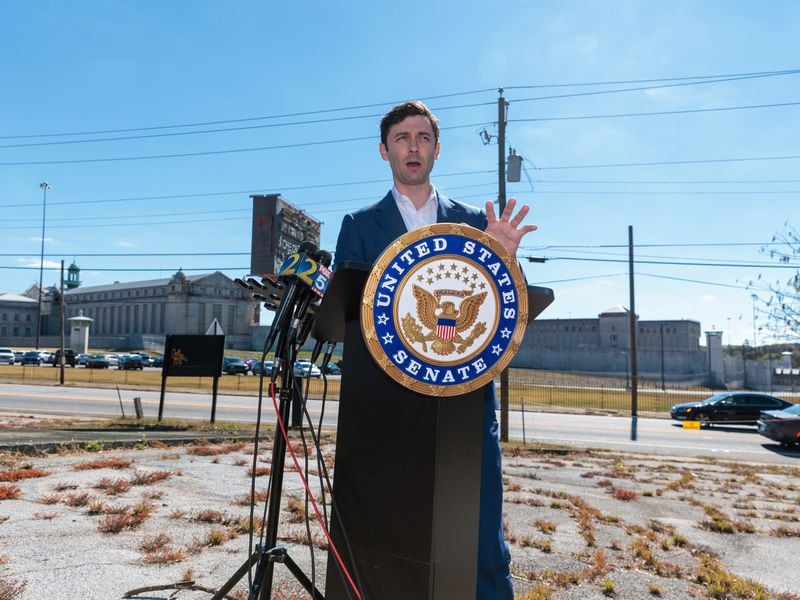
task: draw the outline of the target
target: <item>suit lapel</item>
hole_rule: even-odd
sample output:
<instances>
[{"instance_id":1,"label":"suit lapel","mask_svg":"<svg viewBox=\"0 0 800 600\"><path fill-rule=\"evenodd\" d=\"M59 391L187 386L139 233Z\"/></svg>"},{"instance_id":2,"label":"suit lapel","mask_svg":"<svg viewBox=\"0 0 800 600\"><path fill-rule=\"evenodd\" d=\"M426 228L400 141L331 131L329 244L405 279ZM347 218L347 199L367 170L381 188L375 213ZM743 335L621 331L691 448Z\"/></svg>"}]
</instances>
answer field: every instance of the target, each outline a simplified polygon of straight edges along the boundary
<instances>
[{"instance_id":1,"label":"suit lapel","mask_svg":"<svg viewBox=\"0 0 800 600\"><path fill-rule=\"evenodd\" d=\"M381 241L382 249L389 245L393 241L407 231L406 227L395 201L390 191L376 206L375 219L376 232L382 231L387 239Z\"/></svg>"}]
</instances>

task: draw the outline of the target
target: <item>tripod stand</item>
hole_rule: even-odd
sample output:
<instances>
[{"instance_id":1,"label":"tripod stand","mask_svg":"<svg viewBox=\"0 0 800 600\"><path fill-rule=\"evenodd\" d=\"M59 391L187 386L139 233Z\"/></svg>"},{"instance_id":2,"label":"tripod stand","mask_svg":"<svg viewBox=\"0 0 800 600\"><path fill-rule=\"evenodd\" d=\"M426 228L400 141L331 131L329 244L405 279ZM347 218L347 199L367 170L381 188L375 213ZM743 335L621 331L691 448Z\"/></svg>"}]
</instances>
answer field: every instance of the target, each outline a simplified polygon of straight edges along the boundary
<instances>
[{"instance_id":1,"label":"tripod stand","mask_svg":"<svg viewBox=\"0 0 800 600\"><path fill-rule=\"evenodd\" d=\"M289 555L285 547L276 546L280 513L280 508L286 452L286 442L276 423L272 450L270 492L268 497L266 526L263 543L258 544L255 550L248 559L216 593L211 600L223 600L228 592L256 565L256 569L248 600L266 600L271 596L275 563L283 563L311 596L313 600L324 600L324 596L313 584ZM288 324L280 333L271 380L270 391L274 392L274 382L278 371L281 383L279 394L278 414L281 421L286 424L300 425L303 411L301 394L299 386L294 385L293 366L295 358L294 330L289 328Z\"/></svg>"}]
</instances>

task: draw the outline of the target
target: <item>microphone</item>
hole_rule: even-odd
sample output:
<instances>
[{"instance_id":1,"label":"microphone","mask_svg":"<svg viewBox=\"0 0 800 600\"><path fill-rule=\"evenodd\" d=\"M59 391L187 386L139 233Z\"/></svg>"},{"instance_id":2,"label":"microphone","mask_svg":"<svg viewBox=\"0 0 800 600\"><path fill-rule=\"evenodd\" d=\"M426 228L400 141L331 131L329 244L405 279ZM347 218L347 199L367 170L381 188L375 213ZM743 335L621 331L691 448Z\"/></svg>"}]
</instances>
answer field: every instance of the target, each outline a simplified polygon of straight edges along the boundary
<instances>
[{"instance_id":1,"label":"microphone","mask_svg":"<svg viewBox=\"0 0 800 600\"><path fill-rule=\"evenodd\" d=\"M318 265L311 257L318 250L312 242L303 242L295 253L289 256L280 267L277 280L286 282L283 294L264 346L264 351L269 352L279 333L286 328L291 318L300 294L313 283L310 276L319 270Z\"/></svg>"},{"instance_id":2,"label":"microphone","mask_svg":"<svg viewBox=\"0 0 800 600\"><path fill-rule=\"evenodd\" d=\"M332 254L324 250L320 250L313 256L318 262L318 272L312 287L313 295L308 293L300 300L294 313L293 330L297 332L295 340L295 346L298 350L305 342L314 324L316 317L316 313L320 306L329 282L333 274L328 268L332 261Z\"/></svg>"}]
</instances>

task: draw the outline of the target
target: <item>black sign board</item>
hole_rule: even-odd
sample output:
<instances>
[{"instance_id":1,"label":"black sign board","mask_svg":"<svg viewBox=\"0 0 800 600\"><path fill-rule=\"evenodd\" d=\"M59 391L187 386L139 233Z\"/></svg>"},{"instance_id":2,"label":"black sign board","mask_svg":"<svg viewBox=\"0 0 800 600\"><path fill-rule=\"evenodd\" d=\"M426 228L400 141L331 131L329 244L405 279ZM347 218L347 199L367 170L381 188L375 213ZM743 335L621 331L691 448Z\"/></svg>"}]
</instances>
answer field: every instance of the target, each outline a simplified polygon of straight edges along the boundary
<instances>
[{"instance_id":1,"label":"black sign board","mask_svg":"<svg viewBox=\"0 0 800 600\"><path fill-rule=\"evenodd\" d=\"M167 376L213 377L211 423L215 423L216 403L219 377L222 375L225 335L168 335L166 339L159 406L158 421L162 420L164 409L165 393Z\"/></svg>"},{"instance_id":2,"label":"black sign board","mask_svg":"<svg viewBox=\"0 0 800 600\"><path fill-rule=\"evenodd\" d=\"M163 369L163 376L219 377L222 373L225 335L168 335L166 339Z\"/></svg>"}]
</instances>

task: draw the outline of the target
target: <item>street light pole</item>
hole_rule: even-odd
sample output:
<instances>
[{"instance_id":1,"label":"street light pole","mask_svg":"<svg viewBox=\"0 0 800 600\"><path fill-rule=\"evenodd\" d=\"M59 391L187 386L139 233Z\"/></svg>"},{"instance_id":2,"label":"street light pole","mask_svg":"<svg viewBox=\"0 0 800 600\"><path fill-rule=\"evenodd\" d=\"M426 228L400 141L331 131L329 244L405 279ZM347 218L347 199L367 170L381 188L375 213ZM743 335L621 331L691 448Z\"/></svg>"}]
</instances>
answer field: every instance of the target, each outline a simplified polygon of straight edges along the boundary
<instances>
[{"instance_id":1,"label":"street light pole","mask_svg":"<svg viewBox=\"0 0 800 600\"><path fill-rule=\"evenodd\" d=\"M46 206L47 190L51 189L52 185L47 182L42 182L39 187L43 190L43 202L42 225L41 243L40 264L38 295L38 299L36 339L35 348L39 349L41 333L42 314L42 302L43 292L42 288L43 282L43 270L44 252L45 234L46 212Z\"/></svg>"}]
</instances>

